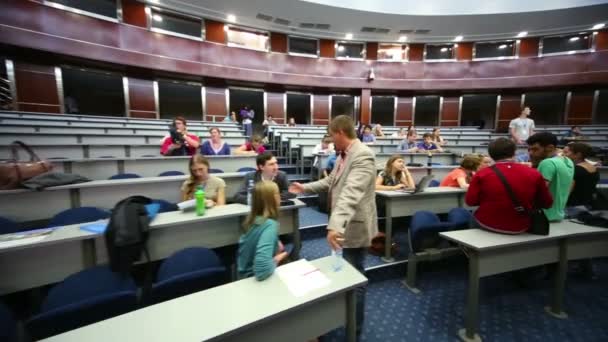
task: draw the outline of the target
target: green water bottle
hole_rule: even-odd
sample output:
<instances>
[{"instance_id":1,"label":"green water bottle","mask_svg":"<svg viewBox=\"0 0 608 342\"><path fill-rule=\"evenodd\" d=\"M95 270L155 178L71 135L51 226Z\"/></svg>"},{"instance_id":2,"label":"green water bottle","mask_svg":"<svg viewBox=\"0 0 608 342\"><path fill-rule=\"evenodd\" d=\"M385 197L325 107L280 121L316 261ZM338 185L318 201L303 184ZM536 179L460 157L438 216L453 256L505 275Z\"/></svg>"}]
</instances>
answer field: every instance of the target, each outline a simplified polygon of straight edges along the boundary
<instances>
[{"instance_id":1,"label":"green water bottle","mask_svg":"<svg viewBox=\"0 0 608 342\"><path fill-rule=\"evenodd\" d=\"M194 195L196 204L196 212L197 216L203 216L205 213L205 193L202 187L200 186L199 186L196 191Z\"/></svg>"}]
</instances>

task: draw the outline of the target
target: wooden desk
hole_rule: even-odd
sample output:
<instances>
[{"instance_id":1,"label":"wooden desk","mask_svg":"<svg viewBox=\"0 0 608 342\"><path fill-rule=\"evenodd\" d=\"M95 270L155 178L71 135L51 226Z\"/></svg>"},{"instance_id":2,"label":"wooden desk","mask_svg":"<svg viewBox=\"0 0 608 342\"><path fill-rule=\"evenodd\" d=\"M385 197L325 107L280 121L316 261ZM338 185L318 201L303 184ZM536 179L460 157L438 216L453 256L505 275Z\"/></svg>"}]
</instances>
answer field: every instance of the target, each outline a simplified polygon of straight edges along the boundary
<instances>
[{"instance_id":1,"label":"wooden desk","mask_svg":"<svg viewBox=\"0 0 608 342\"><path fill-rule=\"evenodd\" d=\"M326 287L314 290L301 297L294 296L276 274L262 282L249 278L213 288L144 308L113 318L49 338L43 341L52 342L140 341L153 342L177 341L184 342L217 341L245 341L252 342L275 341L305 341L324 334L340 326L347 326L347 340L352 342L356 341L355 296L355 288L366 285L367 279L346 262L340 271L334 272L331 266L332 257L325 257L310 262L331 280Z\"/></svg>"},{"instance_id":2,"label":"wooden desk","mask_svg":"<svg viewBox=\"0 0 608 342\"><path fill-rule=\"evenodd\" d=\"M80 229L81 223L58 228L42 241L25 245L6 248L0 248L0 273L11 276L0 277L0 295L54 283L62 280L69 275L95 265L108 263L104 235L91 233ZM231 204L210 209L202 216L198 216L193 212L184 212L178 211L159 214L151 223L148 244L151 260L163 259L184 248L199 246L213 248L237 244L242 231L241 222L249 213L249 207L241 204ZM294 205L281 207L279 219L280 227L279 234L293 234L294 251L293 255L298 258L301 247L298 210L306 205L299 200L295 200Z\"/></svg>"},{"instance_id":3,"label":"wooden desk","mask_svg":"<svg viewBox=\"0 0 608 342\"><path fill-rule=\"evenodd\" d=\"M499 234L479 229L472 229L440 233L441 236L460 245L466 250L466 254L469 260L469 273L467 303L465 315L465 328L459 331L460 338L464 341L482 341L477 332L479 309L479 278L525 268L553 263L558 263L558 270L555 275L555 286L552 296L551 306L544 308L548 313L559 318L568 317L563 310L563 297L567 271L567 264L568 260L608 256L608 229L586 226L567 221L558 223L551 223L549 236L542 236L526 234L516 235Z\"/></svg>"},{"instance_id":4,"label":"wooden desk","mask_svg":"<svg viewBox=\"0 0 608 342\"><path fill-rule=\"evenodd\" d=\"M435 187L433 188L427 188L424 192L416 194L410 194L398 191L376 191L376 197L384 202L386 223L385 224L386 234L385 254L382 260L386 262L390 262L395 261L391 255L392 235L392 219L398 217L403 217L412 216L416 211L425 210L437 213L447 213L450 209L463 206L465 191L459 188L443 187Z\"/></svg>"}]
</instances>

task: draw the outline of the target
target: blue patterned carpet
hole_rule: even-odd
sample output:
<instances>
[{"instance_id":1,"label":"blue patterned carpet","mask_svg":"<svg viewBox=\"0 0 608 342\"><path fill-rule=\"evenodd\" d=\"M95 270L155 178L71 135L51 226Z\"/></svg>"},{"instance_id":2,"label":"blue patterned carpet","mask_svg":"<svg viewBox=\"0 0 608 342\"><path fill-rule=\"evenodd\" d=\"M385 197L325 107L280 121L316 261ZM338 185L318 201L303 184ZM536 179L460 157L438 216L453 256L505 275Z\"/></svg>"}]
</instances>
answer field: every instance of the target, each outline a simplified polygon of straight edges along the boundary
<instances>
[{"instance_id":1,"label":"blue patterned carpet","mask_svg":"<svg viewBox=\"0 0 608 342\"><path fill-rule=\"evenodd\" d=\"M571 273L568 278L565 299L565 308L570 318L561 321L544 313L544 306L550 304L552 281L540 279L523 288L509 273L485 278L481 281L480 304L480 335L484 341L570 341L593 342L608 341L608 260L599 258L595 263L599 280L591 281ZM467 264L465 257L454 257L450 259L429 263L422 263L419 267L418 287L423 291L417 295L404 288L401 283L406 273L404 264L366 271L366 275L370 280L367 294L366 319L360 341L386 342L399 341L459 341L457 333L464 325L464 311L466 295ZM330 250L325 240L325 227L301 230L303 240L302 257L310 260L329 255ZM321 225L327 222L327 216L310 208L301 211L301 226L305 228L304 221L310 226ZM400 247L398 259L404 259L407 254L407 236L402 224L396 229L395 238ZM340 342L345 340L343 329L338 329L321 338L322 342ZM366 268L382 264L381 258L369 255L366 260Z\"/></svg>"}]
</instances>

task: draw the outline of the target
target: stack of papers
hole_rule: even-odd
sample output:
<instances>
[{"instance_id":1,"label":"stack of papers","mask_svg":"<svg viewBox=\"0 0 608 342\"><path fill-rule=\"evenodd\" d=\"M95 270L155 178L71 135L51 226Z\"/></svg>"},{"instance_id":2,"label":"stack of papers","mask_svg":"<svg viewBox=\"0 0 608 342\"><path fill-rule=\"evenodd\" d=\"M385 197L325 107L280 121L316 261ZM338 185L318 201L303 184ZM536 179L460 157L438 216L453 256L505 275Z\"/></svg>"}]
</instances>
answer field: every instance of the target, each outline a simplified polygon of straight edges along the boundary
<instances>
[{"instance_id":1,"label":"stack of papers","mask_svg":"<svg viewBox=\"0 0 608 342\"><path fill-rule=\"evenodd\" d=\"M313 265L304 259L302 259L297 261L287 264L276 269L276 272L281 280L285 283L292 294L297 297L300 297L314 290L327 286L331 281L318 269Z\"/></svg>"},{"instance_id":2,"label":"stack of papers","mask_svg":"<svg viewBox=\"0 0 608 342\"><path fill-rule=\"evenodd\" d=\"M0 248L6 248L29 244L38 242L43 240L53 232L54 228L45 228L43 229L39 229L9 234L0 235Z\"/></svg>"}]
</instances>

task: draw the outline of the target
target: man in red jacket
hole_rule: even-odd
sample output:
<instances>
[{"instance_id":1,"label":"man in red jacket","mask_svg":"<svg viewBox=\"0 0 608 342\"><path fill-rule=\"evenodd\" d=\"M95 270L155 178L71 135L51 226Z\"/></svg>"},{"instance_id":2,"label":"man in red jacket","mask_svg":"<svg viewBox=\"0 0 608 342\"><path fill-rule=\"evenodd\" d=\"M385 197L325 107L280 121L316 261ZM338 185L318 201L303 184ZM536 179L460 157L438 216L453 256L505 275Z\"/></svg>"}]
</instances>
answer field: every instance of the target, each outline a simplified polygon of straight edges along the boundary
<instances>
[{"instance_id":1,"label":"man in red jacket","mask_svg":"<svg viewBox=\"0 0 608 342\"><path fill-rule=\"evenodd\" d=\"M467 205L472 206L479 206L473 215L481 227L492 231L509 234L517 234L526 232L530 227L529 216L514 209L514 205L503 184L493 169L489 167L477 172L471 182L465 198ZM490 143L488 149L490 156L496 163L496 167L502 172L518 200L526 209L530 209L535 205L540 208L550 208L553 202L552 197L542 176L537 170L514 161L516 146L514 142L506 138L498 138Z\"/></svg>"}]
</instances>

